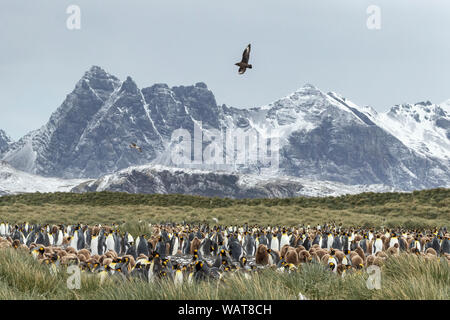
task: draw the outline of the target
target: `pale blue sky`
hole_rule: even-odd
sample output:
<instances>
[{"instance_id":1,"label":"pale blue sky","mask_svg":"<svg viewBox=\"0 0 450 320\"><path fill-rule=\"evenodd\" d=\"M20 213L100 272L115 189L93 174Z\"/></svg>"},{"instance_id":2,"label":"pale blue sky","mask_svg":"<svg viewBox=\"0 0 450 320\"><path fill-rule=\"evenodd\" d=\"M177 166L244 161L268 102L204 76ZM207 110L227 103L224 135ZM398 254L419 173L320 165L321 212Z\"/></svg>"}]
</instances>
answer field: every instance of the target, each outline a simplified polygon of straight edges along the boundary
<instances>
[{"instance_id":1,"label":"pale blue sky","mask_svg":"<svg viewBox=\"0 0 450 320\"><path fill-rule=\"evenodd\" d=\"M15 139L44 124L72 89L83 73L93 65L97 65L124 80L129 74L141 88L163 82L172 86L193 84L200 81L205 82L215 95L218 103L238 107L252 107L267 104L290 93L307 83L311 83L325 91L335 91L362 105L370 105L381 112L398 103L428 100L439 103L450 98L450 0L310 0L244 0L146 0L0 0L0 127ZM81 7L81 30L70 31L66 27L66 9L71 3ZM234 64L239 60L247 43L252 43L251 63L255 67L240 77ZM372 4L381 6L381 30L367 30L367 7Z\"/></svg>"}]
</instances>

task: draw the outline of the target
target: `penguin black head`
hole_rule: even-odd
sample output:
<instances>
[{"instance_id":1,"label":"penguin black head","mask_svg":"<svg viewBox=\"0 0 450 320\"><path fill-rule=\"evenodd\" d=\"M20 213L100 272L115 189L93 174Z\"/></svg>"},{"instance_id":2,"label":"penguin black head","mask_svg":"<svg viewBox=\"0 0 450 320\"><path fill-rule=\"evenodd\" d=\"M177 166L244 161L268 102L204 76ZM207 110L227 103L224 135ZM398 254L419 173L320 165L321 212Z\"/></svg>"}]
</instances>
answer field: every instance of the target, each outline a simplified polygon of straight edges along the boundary
<instances>
[{"instance_id":1,"label":"penguin black head","mask_svg":"<svg viewBox=\"0 0 450 320\"><path fill-rule=\"evenodd\" d=\"M197 261L195 265L195 269L196 271L200 271L203 267L204 263L203 265L203 262L199 261Z\"/></svg>"}]
</instances>

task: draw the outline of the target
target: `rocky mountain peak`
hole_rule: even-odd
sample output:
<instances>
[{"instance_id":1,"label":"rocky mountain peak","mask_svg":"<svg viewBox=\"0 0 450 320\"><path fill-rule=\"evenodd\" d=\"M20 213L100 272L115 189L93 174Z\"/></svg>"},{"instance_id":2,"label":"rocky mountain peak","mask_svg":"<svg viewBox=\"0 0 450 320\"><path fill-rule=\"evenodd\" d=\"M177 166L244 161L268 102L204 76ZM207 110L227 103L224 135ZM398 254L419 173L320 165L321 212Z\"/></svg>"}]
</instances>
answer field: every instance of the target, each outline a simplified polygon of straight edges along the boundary
<instances>
[{"instance_id":1,"label":"rocky mountain peak","mask_svg":"<svg viewBox=\"0 0 450 320\"><path fill-rule=\"evenodd\" d=\"M8 150L10 145L12 142L11 138L6 134L6 132L0 129L0 155L4 153Z\"/></svg>"},{"instance_id":2,"label":"rocky mountain peak","mask_svg":"<svg viewBox=\"0 0 450 320\"><path fill-rule=\"evenodd\" d=\"M124 82L122 84L120 90L120 92L125 92L131 94L138 94L139 90L136 83L134 81L129 75Z\"/></svg>"}]
</instances>

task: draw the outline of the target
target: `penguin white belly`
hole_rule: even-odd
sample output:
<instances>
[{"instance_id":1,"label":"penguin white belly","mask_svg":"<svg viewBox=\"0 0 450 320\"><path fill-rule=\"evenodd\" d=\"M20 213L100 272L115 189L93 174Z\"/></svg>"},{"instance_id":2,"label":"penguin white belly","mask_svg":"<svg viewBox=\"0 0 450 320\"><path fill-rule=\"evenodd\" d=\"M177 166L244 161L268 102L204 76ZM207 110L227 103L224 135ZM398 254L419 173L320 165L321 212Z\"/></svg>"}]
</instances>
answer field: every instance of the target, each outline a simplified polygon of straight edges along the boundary
<instances>
[{"instance_id":1,"label":"penguin white belly","mask_svg":"<svg viewBox=\"0 0 450 320\"><path fill-rule=\"evenodd\" d=\"M60 229L58 232L58 238L56 242L57 247L58 246L61 246L62 245L63 237L64 237L62 232Z\"/></svg>"},{"instance_id":2,"label":"penguin white belly","mask_svg":"<svg viewBox=\"0 0 450 320\"><path fill-rule=\"evenodd\" d=\"M79 234L75 233L70 242L70 246L76 250L77 249L78 235Z\"/></svg>"},{"instance_id":3,"label":"penguin white belly","mask_svg":"<svg viewBox=\"0 0 450 320\"><path fill-rule=\"evenodd\" d=\"M421 245L419 241L415 241L415 245L414 243L415 248L419 250L420 252L421 250Z\"/></svg>"},{"instance_id":4,"label":"penguin white belly","mask_svg":"<svg viewBox=\"0 0 450 320\"><path fill-rule=\"evenodd\" d=\"M375 242L375 252L374 252L375 254L380 251L382 251L383 245L382 241L381 239L377 239Z\"/></svg>"},{"instance_id":5,"label":"penguin white belly","mask_svg":"<svg viewBox=\"0 0 450 320\"><path fill-rule=\"evenodd\" d=\"M91 251L91 255L98 255L98 237L93 238L91 240L91 245L90 243Z\"/></svg>"},{"instance_id":6,"label":"penguin white belly","mask_svg":"<svg viewBox=\"0 0 450 320\"><path fill-rule=\"evenodd\" d=\"M128 240L127 238L128 243L130 243L134 241L133 236L130 234L128 234Z\"/></svg>"},{"instance_id":7,"label":"penguin white belly","mask_svg":"<svg viewBox=\"0 0 450 320\"><path fill-rule=\"evenodd\" d=\"M282 235L280 243L280 247L281 249L284 245L288 244L289 246L289 237L286 235Z\"/></svg>"},{"instance_id":8,"label":"penguin white belly","mask_svg":"<svg viewBox=\"0 0 450 320\"><path fill-rule=\"evenodd\" d=\"M178 237L176 237L174 243L173 249L172 251L172 255L176 255L177 251L178 253L179 247L179 242Z\"/></svg>"},{"instance_id":9,"label":"penguin white belly","mask_svg":"<svg viewBox=\"0 0 450 320\"><path fill-rule=\"evenodd\" d=\"M332 247L333 241L334 240L332 236L328 236L327 243L327 249L330 249Z\"/></svg>"},{"instance_id":10,"label":"penguin white belly","mask_svg":"<svg viewBox=\"0 0 450 320\"><path fill-rule=\"evenodd\" d=\"M397 243L398 245L398 240L397 238L393 238L390 240L389 247L395 247L393 246Z\"/></svg>"},{"instance_id":11,"label":"penguin white belly","mask_svg":"<svg viewBox=\"0 0 450 320\"><path fill-rule=\"evenodd\" d=\"M175 273L174 282L176 286L181 286L183 282L183 274L181 270L177 270Z\"/></svg>"},{"instance_id":12,"label":"penguin white belly","mask_svg":"<svg viewBox=\"0 0 450 320\"><path fill-rule=\"evenodd\" d=\"M279 251L279 242L278 238L274 237L271 242L271 248L272 250L276 250Z\"/></svg>"},{"instance_id":13,"label":"penguin white belly","mask_svg":"<svg viewBox=\"0 0 450 320\"><path fill-rule=\"evenodd\" d=\"M268 262L269 266L273 265L274 263L273 264L273 259L271 254L269 254L269 257Z\"/></svg>"},{"instance_id":14,"label":"penguin white belly","mask_svg":"<svg viewBox=\"0 0 450 320\"><path fill-rule=\"evenodd\" d=\"M106 240L107 251L110 250L114 251L115 247L114 244L114 240L112 236L113 235L108 235L107 239Z\"/></svg>"}]
</instances>

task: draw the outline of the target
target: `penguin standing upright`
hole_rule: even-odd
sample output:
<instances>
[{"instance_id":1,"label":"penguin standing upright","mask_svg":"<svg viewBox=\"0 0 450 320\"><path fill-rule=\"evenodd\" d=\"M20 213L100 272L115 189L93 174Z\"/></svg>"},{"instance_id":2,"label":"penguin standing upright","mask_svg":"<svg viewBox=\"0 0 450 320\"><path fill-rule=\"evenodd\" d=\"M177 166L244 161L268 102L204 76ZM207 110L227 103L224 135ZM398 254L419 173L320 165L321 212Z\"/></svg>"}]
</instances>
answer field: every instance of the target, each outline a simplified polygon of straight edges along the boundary
<instances>
[{"instance_id":1,"label":"penguin standing upright","mask_svg":"<svg viewBox=\"0 0 450 320\"><path fill-rule=\"evenodd\" d=\"M442 241L441 248L441 253L444 254L450 254L450 241L449 237L445 237Z\"/></svg>"},{"instance_id":2,"label":"penguin standing upright","mask_svg":"<svg viewBox=\"0 0 450 320\"><path fill-rule=\"evenodd\" d=\"M236 240L232 240L231 242L230 240L229 246L230 254L233 260L233 261L238 262L244 254L243 249L240 243Z\"/></svg>"},{"instance_id":3,"label":"penguin standing upright","mask_svg":"<svg viewBox=\"0 0 450 320\"><path fill-rule=\"evenodd\" d=\"M279 241L279 240L276 234L274 233L272 236L270 244L270 249L273 250L279 251L280 250Z\"/></svg>"},{"instance_id":4,"label":"penguin standing upright","mask_svg":"<svg viewBox=\"0 0 450 320\"><path fill-rule=\"evenodd\" d=\"M379 235L377 233L376 238L373 247L373 252L374 256L377 252L381 252L383 249L383 242Z\"/></svg>"},{"instance_id":5,"label":"penguin standing upright","mask_svg":"<svg viewBox=\"0 0 450 320\"><path fill-rule=\"evenodd\" d=\"M135 247L136 245L136 253L138 256L142 254L146 256L150 255L149 254L148 242L147 241L144 237L143 235L136 237Z\"/></svg>"},{"instance_id":6,"label":"penguin standing upright","mask_svg":"<svg viewBox=\"0 0 450 320\"><path fill-rule=\"evenodd\" d=\"M75 249L76 250L77 250L78 238L78 230L74 230L74 232L70 240L70 242L69 246Z\"/></svg>"},{"instance_id":7,"label":"penguin standing upright","mask_svg":"<svg viewBox=\"0 0 450 320\"><path fill-rule=\"evenodd\" d=\"M280 240L279 248L281 248L285 245L289 245L290 244L290 240L288 235L286 231L287 230L283 230Z\"/></svg>"},{"instance_id":8,"label":"penguin standing upright","mask_svg":"<svg viewBox=\"0 0 450 320\"><path fill-rule=\"evenodd\" d=\"M163 240L163 238L164 237L160 236L156 245L155 251L159 253L162 258L164 258L166 255L166 246Z\"/></svg>"},{"instance_id":9,"label":"penguin standing upright","mask_svg":"<svg viewBox=\"0 0 450 320\"><path fill-rule=\"evenodd\" d=\"M245 247L245 251L247 256L251 257L255 255L256 249L256 245L254 237L250 234L247 234L246 236Z\"/></svg>"},{"instance_id":10,"label":"penguin standing upright","mask_svg":"<svg viewBox=\"0 0 450 320\"><path fill-rule=\"evenodd\" d=\"M110 232L106 237L105 241L106 245L106 251L115 251L115 243L114 238L112 232Z\"/></svg>"},{"instance_id":11,"label":"penguin standing upright","mask_svg":"<svg viewBox=\"0 0 450 320\"><path fill-rule=\"evenodd\" d=\"M170 241L170 255L174 256L175 255L176 255L179 249L179 243L180 245L178 234L175 233L172 237ZM181 270L180 271L181 273Z\"/></svg>"},{"instance_id":12,"label":"penguin standing upright","mask_svg":"<svg viewBox=\"0 0 450 320\"><path fill-rule=\"evenodd\" d=\"M332 270L332 272L336 273L337 271L337 266L338 264L334 256L330 255L327 262L328 267Z\"/></svg>"},{"instance_id":13,"label":"penguin standing upright","mask_svg":"<svg viewBox=\"0 0 450 320\"><path fill-rule=\"evenodd\" d=\"M98 243L99 239L98 235L93 235L91 238L90 246L91 250L91 255L98 255Z\"/></svg>"}]
</instances>

